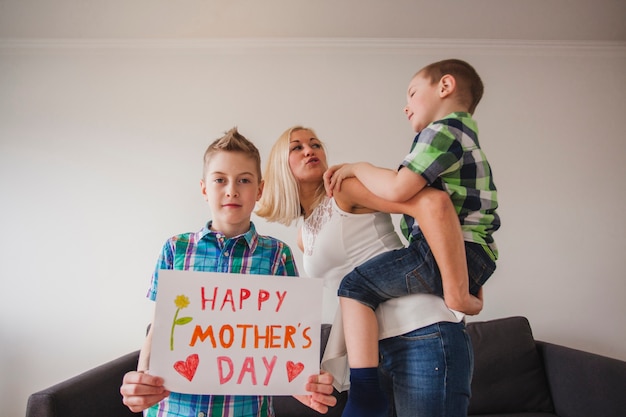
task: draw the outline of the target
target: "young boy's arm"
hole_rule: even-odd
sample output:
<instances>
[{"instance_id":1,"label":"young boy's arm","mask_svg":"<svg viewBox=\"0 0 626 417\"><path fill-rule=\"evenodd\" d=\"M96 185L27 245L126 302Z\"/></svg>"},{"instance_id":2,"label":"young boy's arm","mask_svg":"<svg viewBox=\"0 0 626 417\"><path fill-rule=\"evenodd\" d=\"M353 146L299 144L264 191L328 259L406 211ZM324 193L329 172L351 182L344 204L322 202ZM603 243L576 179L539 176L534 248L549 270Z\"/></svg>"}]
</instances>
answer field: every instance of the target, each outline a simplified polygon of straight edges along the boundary
<instances>
[{"instance_id":1,"label":"young boy's arm","mask_svg":"<svg viewBox=\"0 0 626 417\"><path fill-rule=\"evenodd\" d=\"M414 196L427 185L426 180L421 176L407 169L401 169L397 171L374 166L366 162L359 162L357 163L349 163L331 166L324 174L324 183L328 195L332 196L333 192L341 190L341 184L344 179L352 177L356 177L363 185L376 195L386 200L394 202L405 202Z\"/></svg>"},{"instance_id":2,"label":"young boy's arm","mask_svg":"<svg viewBox=\"0 0 626 417\"><path fill-rule=\"evenodd\" d=\"M125 374L120 389L123 398L123 402L132 412L139 412L146 409L159 402L168 396L171 393L165 389L163 378L145 373L149 368L149 360L151 347L152 333L152 325L151 325L140 352L139 357L137 371L131 371Z\"/></svg>"}]
</instances>

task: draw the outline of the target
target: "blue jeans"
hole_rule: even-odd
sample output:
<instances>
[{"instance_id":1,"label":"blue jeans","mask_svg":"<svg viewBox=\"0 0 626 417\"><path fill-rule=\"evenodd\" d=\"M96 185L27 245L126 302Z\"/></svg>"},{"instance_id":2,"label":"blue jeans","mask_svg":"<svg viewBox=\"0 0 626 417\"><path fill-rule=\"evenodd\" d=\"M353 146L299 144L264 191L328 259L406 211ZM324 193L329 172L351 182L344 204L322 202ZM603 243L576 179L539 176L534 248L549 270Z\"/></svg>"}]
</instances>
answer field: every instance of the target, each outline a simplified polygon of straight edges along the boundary
<instances>
[{"instance_id":1,"label":"blue jeans","mask_svg":"<svg viewBox=\"0 0 626 417\"><path fill-rule=\"evenodd\" d=\"M380 254L358 266L343 278L338 290L338 296L354 299L374 309L381 303L389 299L417 293L425 293L443 296L443 290L440 272L428 243L421 233L414 239L408 247ZM468 269L470 293L475 295L488 278L492 275L496 267L495 263L484 250L480 244L465 242L466 257Z\"/></svg>"},{"instance_id":2,"label":"blue jeans","mask_svg":"<svg viewBox=\"0 0 626 417\"><path fill-rule=\"evenodd\" d=\"M388 415L392 417L466 417L469 404L471 380L473 369L473 352L471 342L464 323L441 322L397 336L379 341L380 362L379 366L380 382L392 405Z\"/></svg>"}]
</instances>

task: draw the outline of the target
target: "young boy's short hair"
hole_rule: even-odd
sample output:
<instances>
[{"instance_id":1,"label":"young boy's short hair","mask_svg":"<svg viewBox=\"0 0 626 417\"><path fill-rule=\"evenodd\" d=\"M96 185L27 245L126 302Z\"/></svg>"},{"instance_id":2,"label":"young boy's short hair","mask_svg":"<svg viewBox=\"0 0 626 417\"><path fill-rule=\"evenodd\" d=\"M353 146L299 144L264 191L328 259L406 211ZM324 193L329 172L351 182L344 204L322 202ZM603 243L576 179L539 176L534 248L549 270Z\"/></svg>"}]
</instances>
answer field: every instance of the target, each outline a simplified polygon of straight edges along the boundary
<instances>
[{"instance_id":1,"label":"young boy's short hair","mask_svg":"<svg viewBox=\"0 0 626 417\"><path fill-rule=\"evenodd\" d=\"M234 127L226 132L224 136L211 143L204 153L203 162L203 178L205 177L208 165L211 159L214 154L221 151L234 152L240 152L245 154L255 161L256 170L259 182L262 178L261 165L261 159L259 150L254 144L238 132L237 127Z\"/></svg>"},{"instance_id":2,"label":"young boy's short hair","mask_svg":"<svg viewBox=\"0 0 626 417\"><path fill-rule=\"evenodd\" d=\"M458 59L447 59L430 64L420 70L416 75L420 75L430 79L432 84L439 82L443 76L448 74L456 78L458 97L462 104L466 105L470 114L473 114L483 95L484 87L482 80L474 68L466 62Z\"/></svg>"}]
</instances>

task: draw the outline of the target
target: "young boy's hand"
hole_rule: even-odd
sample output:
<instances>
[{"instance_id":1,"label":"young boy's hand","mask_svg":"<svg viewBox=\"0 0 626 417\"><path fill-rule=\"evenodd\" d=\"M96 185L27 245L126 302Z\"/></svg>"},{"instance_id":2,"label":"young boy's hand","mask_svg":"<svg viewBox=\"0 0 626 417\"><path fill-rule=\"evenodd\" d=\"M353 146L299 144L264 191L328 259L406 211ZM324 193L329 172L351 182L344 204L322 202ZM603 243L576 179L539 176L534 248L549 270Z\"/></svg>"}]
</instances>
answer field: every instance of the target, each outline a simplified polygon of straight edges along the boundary
<instances>
[{"instance_id":1,"label":"young boy's hand","mask_svg":"<svg viewBox=\"0 0 626 417\"><path fill-rule=\"evenodd\" d=\"M331 374L325 371L321 371L320 375L313 375L309 377L305 389L312 394L306 395L294 395L295 398L305 405L322 414L327 414L329 407L336 406L337 399L332 395L333 391L333 387L332 384L333 378Z\"/></svg>"},{"instance_id":2,"label":"young boy's hand","mask_svg":"<svg viewBox=\"0 0 626 417\"><path fill-rule=\"evenodd\" d=\"M324 186L326 190L328 197L332 197L334 191L340 191L341 187L341 183L344 179L356 176L354 175L354 164L345 163L329 167L325 172L323 176L324 182Z\"/></svg>"},{"instance_id":3,"label":"young boy's hand","mask_svg":"<svg viewBox=\"0 0 626 417\"><path fill-rule=\"evenodd\" d=\"M132 412L139 412L156 404L171 394L165 388L163 378L141 372L132 371L125 374L120 391L123 397L123 402Z\"/></svg>"}]
</instances>

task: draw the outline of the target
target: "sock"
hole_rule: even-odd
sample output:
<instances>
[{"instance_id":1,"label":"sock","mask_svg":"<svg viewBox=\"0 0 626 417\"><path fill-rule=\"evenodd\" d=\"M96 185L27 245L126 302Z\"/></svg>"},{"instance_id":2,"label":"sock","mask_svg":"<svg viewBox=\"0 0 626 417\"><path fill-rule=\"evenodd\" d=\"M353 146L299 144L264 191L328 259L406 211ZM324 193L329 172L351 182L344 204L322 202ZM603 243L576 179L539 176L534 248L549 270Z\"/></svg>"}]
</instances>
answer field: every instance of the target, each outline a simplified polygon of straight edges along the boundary
<instances>
[{"instance_id":1,"label":"sock","mask_svg":"<svg viewBox=\"0 0 626 417\"><path fill-rule=\"evenodd\" d=\"M350 386L347 402L341 417L386 417L388 412L388 402L387 397L380 387L378 376L378 369L375 367L371 368L350 368Z\"/></svg>"}]
</instances>

